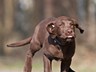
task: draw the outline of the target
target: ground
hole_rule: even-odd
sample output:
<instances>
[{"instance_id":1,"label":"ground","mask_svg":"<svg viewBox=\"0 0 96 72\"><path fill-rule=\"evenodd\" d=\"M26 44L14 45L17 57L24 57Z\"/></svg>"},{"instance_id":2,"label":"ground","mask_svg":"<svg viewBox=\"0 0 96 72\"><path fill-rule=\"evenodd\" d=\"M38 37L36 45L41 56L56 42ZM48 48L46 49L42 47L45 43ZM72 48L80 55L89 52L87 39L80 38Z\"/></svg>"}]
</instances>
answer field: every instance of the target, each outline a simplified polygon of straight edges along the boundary
<instances>
[{"instance_id":1,"label":"ground","mask_svg":"<svg viewBox=\"0 0 96 72\"><path fill-rule=\"evenodd\" d=\"M77 46L76 52L73 58L72 64L71 65L72 69L73 69L77 72L96 72L96 53L90 50L89 50L86 48L82 46L77 47L79 46ZM15 58L11 57L0 57L0 72L23 72L24 60L24 59ZM33 72L43 72L43 58L42 57L38 58L37 59L38 55L37 53L37 56L34 57L33 62ZM53 61L53 72L60 72L60 61Z\"/></svg>"}]
</instances>

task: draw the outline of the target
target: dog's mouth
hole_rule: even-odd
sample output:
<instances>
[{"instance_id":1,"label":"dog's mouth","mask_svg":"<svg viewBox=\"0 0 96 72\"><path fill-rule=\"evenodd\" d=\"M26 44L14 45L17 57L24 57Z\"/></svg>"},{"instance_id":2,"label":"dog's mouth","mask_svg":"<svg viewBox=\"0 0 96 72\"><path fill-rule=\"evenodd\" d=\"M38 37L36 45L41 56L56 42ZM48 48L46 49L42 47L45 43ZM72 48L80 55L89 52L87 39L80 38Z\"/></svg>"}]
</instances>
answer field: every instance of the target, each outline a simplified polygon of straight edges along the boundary
<instances>
[{"instance_id":1,"label":"dog's mouth","mask_svg":"<svg viewBox=\"0 0 96 72\"><path fill-rule=\"evenodd\" d=\"M65 45L66 42L72 42L74 40L75 36L73 35L69 35L64 38L58 37L56 38L58 43L62 45Z\"/></svg>"},{"instance_id":2,"label":"dog's mouth","mask_svg":"<svg viewBox=\"0 0 96 72\"><path fill-rule=\"evenodd\" d=\"M72 35L68 35L70 36L68 36L66 37L70 39L74 37Z\"/></svg>"},{"instance_id":3,"label":"dog's mouth","mask_svg":"<svg viewBox=\"0 0 96 72\"><path fill-rule=\"evenodd\" d=\"M73 40L75 37L71 35L70 35L66 37L66 41L69 42L73 41Z\"/></svg>"}]
</instances>

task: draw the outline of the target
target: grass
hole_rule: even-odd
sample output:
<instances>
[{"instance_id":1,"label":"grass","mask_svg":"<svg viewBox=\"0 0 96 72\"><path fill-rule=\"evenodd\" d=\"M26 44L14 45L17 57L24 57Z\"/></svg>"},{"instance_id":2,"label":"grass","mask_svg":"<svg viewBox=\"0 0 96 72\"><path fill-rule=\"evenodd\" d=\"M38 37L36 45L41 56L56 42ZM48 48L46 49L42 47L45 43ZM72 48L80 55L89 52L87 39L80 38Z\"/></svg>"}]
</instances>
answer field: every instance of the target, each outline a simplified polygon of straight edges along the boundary
<instances>
[{"instance_id":1,"label":"grass","mask_svg":"<svg viewBox=\"0 0 96 72\"><path fill-rule=\"evenodd\" d=\"M73 69L77 72L96 72L96 53L94 53L90 51L87 50L87 48L81 47L77 48L79 47L77 47L75 55L73 58L72 64L71 65L72 69ZM15 58L9 57L0 57L0 72L23 72L24 63L24 59ZM32 68L33 72L43 72L43 58L42 57L38 58L35 56L33 59L33 70ZM60 62L59 61L57 62L58 61L53 61L52 68L53 66L53 72L60 72Z\"/></svg>"},{"instance_id":2,"label":"grass","mask_svg":"<svg viewBox=\"0 0 96 72\"><path fill-rule=\"evenodd\" d=\"M11 60L10 58L10 61L6 59L7 60L1 60L0 58L0 72L23 72L24 60L22 63L22 60L13 59ZM81 63L75 62L77 63L76 65L74 61L73 60L71 67L75 70L77 71L75 72L96 72L96 63L92 64L85 62L79 62ZM43 62L41 58L37 59L34 59L33 62L33 72L43 72ZM59 65L60 67L60 62L53 61L53 66L52 64L53 68L53 72L60 72L60 68Z\"/></svg>"},{"instance_id":3,"label":"grass","mask_svg":"<svg viewBox=\"0 0 96 72\"><path fill-rule=\"evenodd\" d=\"M21 72L22 71L23 63L22 61L14 58L15 59L8 57L10 58L6 57L8 58L4 57L1 58L0 56L0 72Z\"/></svg>"}]
</instances>

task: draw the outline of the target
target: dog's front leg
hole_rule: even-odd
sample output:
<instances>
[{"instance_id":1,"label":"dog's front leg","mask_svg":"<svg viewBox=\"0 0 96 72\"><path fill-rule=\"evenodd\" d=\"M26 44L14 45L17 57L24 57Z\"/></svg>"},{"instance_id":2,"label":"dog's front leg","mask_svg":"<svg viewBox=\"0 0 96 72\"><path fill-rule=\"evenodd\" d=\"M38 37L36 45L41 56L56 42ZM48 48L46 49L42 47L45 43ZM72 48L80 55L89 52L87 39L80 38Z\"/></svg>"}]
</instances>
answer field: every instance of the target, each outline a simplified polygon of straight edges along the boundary
<instances>
[{"instance_id":1,"label":"dog's front leg","mask_svg":"<svg viewBox=\"0 0 96 72\"><path fill-rule=\"evenodd\" d=\"M52 60L50 60L47 56L43 55L44 65L44 72L52 72Z\"/></svg>"},{"instance_id":2,"label":"dog's front leg","mask_svg":"<svg viewBox=\"0 0 96 72\"><path fill-rule=\"evenodd\" d=\"M64 59L63 61L62 59L61 66L61 72L71 72L70 68L71 60L72 59Z\"/></svg>"}]
</instances>

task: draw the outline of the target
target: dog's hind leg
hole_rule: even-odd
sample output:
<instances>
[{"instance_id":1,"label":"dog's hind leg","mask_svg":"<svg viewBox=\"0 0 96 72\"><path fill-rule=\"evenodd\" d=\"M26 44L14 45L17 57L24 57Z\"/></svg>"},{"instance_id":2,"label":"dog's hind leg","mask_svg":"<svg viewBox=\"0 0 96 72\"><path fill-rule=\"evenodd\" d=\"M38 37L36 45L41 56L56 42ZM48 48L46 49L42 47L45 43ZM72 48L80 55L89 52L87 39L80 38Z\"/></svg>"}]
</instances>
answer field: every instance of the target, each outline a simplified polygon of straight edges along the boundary
<instances>
[{"instance_id":1,"label":"dog's hind leg","mask_svg":"<svg viewBox=\"0 0 96 72\"><path fill-rule=\"evenodd\" d=\"M24 70L23 72L31 72L32 67L31 62L32 64L32 54L30 50L27 51L26 59L25 63Z\"/></svg>"},{"instance_id":2,"label":"dog's hind leg","mask_svg":"<svg viewBox=\"0 0 96 72\"><path fill-rule=\"evenodd\" d=\"M32 62L32 59L34 55L37 51L41 49L40 44L39 42L34 41L33 43L33 40L30 44L30 48L27 53L26 60L25 61L24 72L31 72L32 68L32 64L31 66Z\"/></svg>"}]
</instances>

